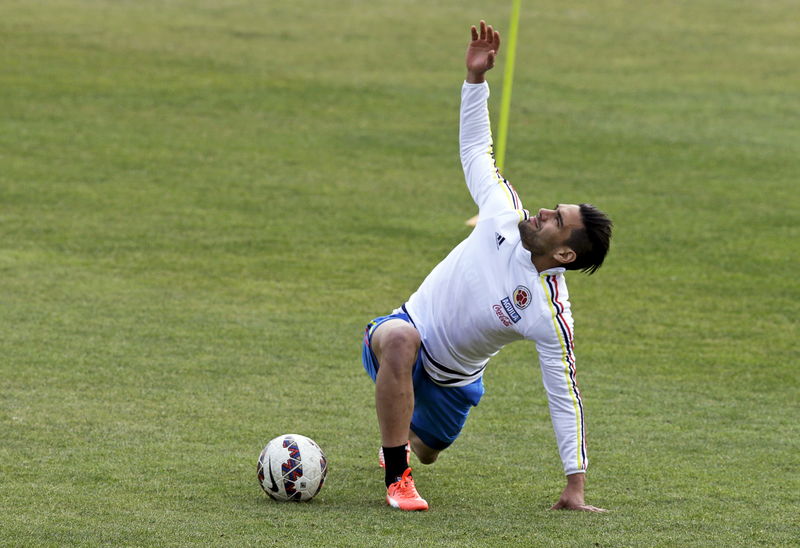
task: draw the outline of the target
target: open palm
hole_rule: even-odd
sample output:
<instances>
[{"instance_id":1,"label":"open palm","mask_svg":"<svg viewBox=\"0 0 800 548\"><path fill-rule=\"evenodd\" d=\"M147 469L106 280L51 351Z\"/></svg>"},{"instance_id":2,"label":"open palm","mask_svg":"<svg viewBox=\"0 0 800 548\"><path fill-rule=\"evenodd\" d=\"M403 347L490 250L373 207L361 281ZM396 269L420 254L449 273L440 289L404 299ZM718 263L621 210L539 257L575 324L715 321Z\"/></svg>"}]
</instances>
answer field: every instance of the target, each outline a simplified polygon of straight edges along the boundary
<instances>
[{"instance_id":1,"label":"open palm","mask_svg":"<svg viewBox=\"0 0 800 548\"><path fill-rule=\"evenodd\" d=\"M500 46L500 35L490 24L488 27L483 19L480 23L480 31L474 26L471 27L472 40L469 44L466 55L466 63L468 71L481 74L493 68L496 55Z\"/></svg>"}]
</instances>

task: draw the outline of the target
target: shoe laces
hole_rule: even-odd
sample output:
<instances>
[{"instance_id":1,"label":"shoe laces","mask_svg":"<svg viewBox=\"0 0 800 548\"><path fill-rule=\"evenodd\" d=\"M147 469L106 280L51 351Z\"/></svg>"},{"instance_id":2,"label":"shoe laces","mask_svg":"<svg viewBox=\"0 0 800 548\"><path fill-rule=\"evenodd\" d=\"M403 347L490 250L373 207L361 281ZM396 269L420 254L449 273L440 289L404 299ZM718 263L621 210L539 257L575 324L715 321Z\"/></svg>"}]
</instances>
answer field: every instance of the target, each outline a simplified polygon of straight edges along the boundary
<instances>
[{"instance_id":1,"label":"shoe laces","mask_svg":"<svg viewBox=\"0 0 800 548\"><path fill-rule=\"evenodd\" d=\"M409 466L404 472L401 477L399 481L398 489L405 490L410 489L415 491L415 487L413 478L411 475L412 470Z\"/></svg>"}]
</instances>

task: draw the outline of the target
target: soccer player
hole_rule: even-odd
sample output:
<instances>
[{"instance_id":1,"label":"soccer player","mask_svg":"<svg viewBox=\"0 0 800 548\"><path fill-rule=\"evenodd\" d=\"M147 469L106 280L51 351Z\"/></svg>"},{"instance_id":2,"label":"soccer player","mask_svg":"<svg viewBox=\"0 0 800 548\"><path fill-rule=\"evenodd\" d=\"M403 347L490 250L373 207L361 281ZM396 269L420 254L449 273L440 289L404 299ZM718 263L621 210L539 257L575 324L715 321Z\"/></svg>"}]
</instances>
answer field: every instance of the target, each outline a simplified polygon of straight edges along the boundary
<instances>
[{"instance_id":1,"label":"soccer player","mask_svg":"<svg viewBox=\"0 0 800 548\"><path fill-rule=\"evenodd\" d=\"M584 481L587 464L583 407L575 376L573 323L564 270L580 270L591 274L601 266L609 247L612 222L601 211L588 204L561 204L531 215L495 166L487 104L489 89L484 76L493 66L500 44L500 34L481 20L479 31L474 25L466 55L467 76L462 88L460 119L460 154L467 185L479 209L479 222L471 234L437 265L407 302L387 316L376 318L366 328L362 357L365 368L375 383L377 413L381 436L380 464L385 468L386 500L390 506L404 510L428 510L428 503L418 494L409 466L409 447L423 464L430 464L459 436L471 407L477 405L484 391L482 376L489 359L508 343L519 340L535 341L559 452L566 476L566 487L552 508L605 512L584 502Z\"/></svg>"}]
</instances>

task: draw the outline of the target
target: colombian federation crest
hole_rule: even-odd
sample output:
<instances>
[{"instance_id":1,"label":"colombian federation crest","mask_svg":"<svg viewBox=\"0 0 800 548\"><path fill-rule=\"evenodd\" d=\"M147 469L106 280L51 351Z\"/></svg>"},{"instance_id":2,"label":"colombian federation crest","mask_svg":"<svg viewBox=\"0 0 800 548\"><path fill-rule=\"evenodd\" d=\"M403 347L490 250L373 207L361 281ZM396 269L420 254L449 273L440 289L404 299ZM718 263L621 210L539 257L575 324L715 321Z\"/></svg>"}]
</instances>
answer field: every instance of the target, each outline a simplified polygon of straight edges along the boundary
<instances>
[{"instance_id":1,"label":"colombian federation crest","mask_svg":"<svg viewBox=\"0 0 800 548\"><path fill-rule=\"evenodd\" d=\"M531 299L531 295L530 291L527 287L519 285L513 293L513 297L514 303L518 309L525 309L530 303Z\"/></svg>"}]
</instances>

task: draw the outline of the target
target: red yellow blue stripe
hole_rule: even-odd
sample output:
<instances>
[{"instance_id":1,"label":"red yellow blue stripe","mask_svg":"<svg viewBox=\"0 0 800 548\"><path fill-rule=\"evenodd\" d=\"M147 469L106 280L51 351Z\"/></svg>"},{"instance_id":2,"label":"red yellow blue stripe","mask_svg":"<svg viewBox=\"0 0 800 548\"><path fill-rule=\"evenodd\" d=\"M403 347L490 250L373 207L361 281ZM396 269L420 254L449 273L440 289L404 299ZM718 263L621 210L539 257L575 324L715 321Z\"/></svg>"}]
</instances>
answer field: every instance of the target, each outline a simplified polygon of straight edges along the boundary
<instances>
[{"instance_id":1,"label":"red yellow blue stripe","mask_svg":"<svg viewBox=\"0 0 800 548\"><path fill-rule=\"evenodd\" d=\"M577 453L577 467L584 471L587 467L584 416L581 396L577 385L574 349L574 343L572 331L564 315L564 305L560 302L559 285L559 276L553 275L544 275L539 278L545 292L548 297L548 304L551 311L552 320L561 345L565 379L573 405L575 411L576 421L577 442L579 449Z\"/></svg>"},{"instance_id":2,"label":"red yellow blue stripe","mask_svg":"<svg viewBox=\"0 0 800 548\"><path fill-rule=\"evenodd\" d=\"M495 175L497 183L501 186L505 193L514 210L518 212L521 221L528 219L529 213L523 209L521 200L512 185L502 175L497 167L495 165ZM488 153L494 158L493 150L490 145Z\"/></svg>"}]
</instances>

